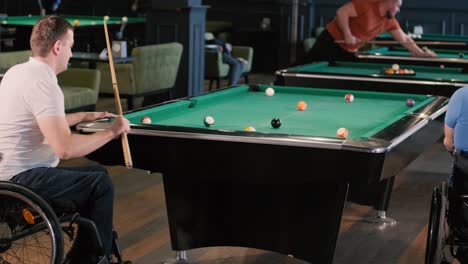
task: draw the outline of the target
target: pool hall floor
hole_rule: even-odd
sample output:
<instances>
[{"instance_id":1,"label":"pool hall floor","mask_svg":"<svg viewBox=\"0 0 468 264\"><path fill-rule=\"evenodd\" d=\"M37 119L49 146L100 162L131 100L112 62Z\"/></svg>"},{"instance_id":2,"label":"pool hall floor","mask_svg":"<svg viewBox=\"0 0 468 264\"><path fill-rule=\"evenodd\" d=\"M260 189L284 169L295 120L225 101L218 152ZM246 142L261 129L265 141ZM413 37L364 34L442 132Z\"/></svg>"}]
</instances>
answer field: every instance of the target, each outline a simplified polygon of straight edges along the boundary
<instances>
[{"instance_id":1,"label":"pool hall floor","mask_svg":"<svg viewBox=\"0 0 468 264\"><path fill-rule=\"evenodd\" d=\"M424 258L428 219L432 189L447 177L450 166L450 157L440 142L431 147L400 173L396 179L389 210L386 215L399 221L394 226L381 226L364 223L361 219L375 215L375 210L348 202L343 216L334 259L334 264L355 263L402 264L411 263L424 263ZM120 165L107 168L115 181L116 191L115 211L114 215L115 226L118 231L125 258L130 259L139 264L154 264L173 258L174 254L171 250L168 226L166 214L162 176L156 173L150 175L143 171L135 169L128 170ZM251 264L255 263L266 264L297 264L305 262L280 254L253 249L220 247L191 250L187 252L189 259L199 264ZM98 101L98 110L114 111L113 98L105 98ZM274 76L253 74L250 78L252 83L271 83ZM89 163L88 159L82 158L63 162L64 166L76 166Z\"/></svg>"}]
</instances>

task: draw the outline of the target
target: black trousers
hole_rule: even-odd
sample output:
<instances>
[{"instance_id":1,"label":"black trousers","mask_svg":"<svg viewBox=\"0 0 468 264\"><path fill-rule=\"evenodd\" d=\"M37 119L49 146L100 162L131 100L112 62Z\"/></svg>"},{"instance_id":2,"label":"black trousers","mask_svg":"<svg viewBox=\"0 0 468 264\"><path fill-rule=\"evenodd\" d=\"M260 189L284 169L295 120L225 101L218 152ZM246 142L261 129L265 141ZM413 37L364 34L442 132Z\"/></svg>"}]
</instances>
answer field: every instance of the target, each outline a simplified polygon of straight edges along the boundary
<instances>
[{"instance_id":1,"label":"black trousers","mask_svg":"<svg viewBox=\"0 0 468 264\"><path fill-rule=\"evenodd\" d=\"M80 215L93 221L98 229L103 245L105 254L110 255L112 246L112 230L114 191L113 182L104 167L98 165L83 167L68 167L48 168L42 167L29 170L14 176L11 181L20 184L29 188L47 200L53 205L55 201L68 202L74 205L77 211ZM71 253L72 263L92 263L96 257L96 249L89 233L85 228L79 228L78 235L75 241L75 247Z\"/></svg>"},{"instance_id":2,"label":"black trousers","mask_svg":"<svg viewBox=\"0 0 468 264\"><path fill-rule=\"evenodd\" d=\"M459 196L464 195L468 195L468 153L456 150L454 152L452 177L451 190L449 194L450 207L449 210L449 218L450 227L458 237L464 240L468 240L468 199L464 199ZM463 264L468 264L468 248L459 247L457 254L457 259Z\"/></svg>"},{"instance_id":3,"label":"black trousers","mask_svg":"<svg viewBox=\"0 0 468 264\"><path fill-rule=\"evenodd\" d=\"M310 63L320 61L326 61L330 62L339 61L356 61L357 59L355 53L351 53L341 48L341 46L335 42L334 38L330 34L326 28L319 36L316 41L313 47L306 56L306 60L305 63Z\"/></svg>"}]
</instances>

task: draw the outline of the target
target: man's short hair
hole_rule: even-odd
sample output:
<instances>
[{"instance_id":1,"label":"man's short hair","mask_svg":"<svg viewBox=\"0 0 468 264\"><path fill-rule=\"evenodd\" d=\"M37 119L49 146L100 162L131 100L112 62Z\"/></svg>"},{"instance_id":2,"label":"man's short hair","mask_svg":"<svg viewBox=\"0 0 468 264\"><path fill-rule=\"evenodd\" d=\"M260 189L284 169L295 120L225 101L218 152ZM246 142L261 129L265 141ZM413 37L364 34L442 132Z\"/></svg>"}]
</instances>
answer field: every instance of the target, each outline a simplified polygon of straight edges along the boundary
<instances>
[{"instance_id":1,"label":"man's short hair","mask_svg":"<svg viewBox=\"0 0 468 264\"><path fill-rule=\"evenodd\" d=\"M73 30L72 25L66 20L59 16L54 15L50 16L46 16L37 21L32 30L30 40L30 44L33 56L45 57L49 52L56 41L61 39L69 30Z\"/></svg>"}]
</instances>

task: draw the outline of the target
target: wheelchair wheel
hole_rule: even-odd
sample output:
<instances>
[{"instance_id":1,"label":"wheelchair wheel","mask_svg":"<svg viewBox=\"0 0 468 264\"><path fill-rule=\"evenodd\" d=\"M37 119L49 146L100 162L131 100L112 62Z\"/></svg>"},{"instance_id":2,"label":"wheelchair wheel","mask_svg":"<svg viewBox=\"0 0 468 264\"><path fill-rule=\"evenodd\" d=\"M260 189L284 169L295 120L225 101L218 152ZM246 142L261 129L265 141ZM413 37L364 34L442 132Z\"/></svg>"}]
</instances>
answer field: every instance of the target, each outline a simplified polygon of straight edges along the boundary
<instances>
[{"instance_id":1,"label":"wheelchair wheel","mask_svg":"<svg viewBox=\"0 0 468 264\"><path fill-rule=\"evenodd\" d=\"M445 259L443 251L445 244L446 211L447 205L447 188L445 182L439 187L434 188L433 195L432 195L427 239L425 260L425 264L437 264L444 263Z\"/></svg>"},{"instance_id":2,"label":"wheelchair wheel","mask_svg":"<svg viewBox=\"0 0 468 264\"><path fill-rule=\"evenodd\" d=\"M63 256L63 239L60 225L54 212L45 200L30 190L22 186L9 182L0 182L0 263L31 263L58 264L62 262Z\"/></svg>"}]
</instances>

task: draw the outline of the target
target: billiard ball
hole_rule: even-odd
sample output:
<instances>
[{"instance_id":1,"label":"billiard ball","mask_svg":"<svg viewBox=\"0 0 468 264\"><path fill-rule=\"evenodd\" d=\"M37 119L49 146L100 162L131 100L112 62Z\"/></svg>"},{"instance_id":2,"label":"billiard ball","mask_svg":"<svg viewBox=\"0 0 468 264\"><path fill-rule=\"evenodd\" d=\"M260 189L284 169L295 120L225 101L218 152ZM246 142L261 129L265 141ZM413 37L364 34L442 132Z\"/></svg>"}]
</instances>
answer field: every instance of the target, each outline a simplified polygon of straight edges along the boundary
<instances>
[{"instance_id":1,"label":"billiard ball","mask_svg":"<svg viewBox=\"0 0 468 264\"><path fill-rule=\"evenodd\" d=\"M245 131L251 132L255 132L256 130L254 127L250 126L249 126L245 128Z\"/></svg>"},{"instance_id":2,"label":"billiard ball","mask_svg":"<svg viewBox=\"0 0 468 264\"><path fill-rule=\"evenodd\" d=\"M307 103L304 101L299 101L297 104L297 108L299 111L303 111L306 110L307 106Z\"/></svg>"},{"instance_id":3,"label":"billiard ball","mask_svg":"<svg viewBox=\"0 0 468 264\"><path fill-rule=\"evenodd\" d=\"M107 21L110 19L109 16L105 15L107 16L104 16L104 20Z\"/></svg>"},{"instance_id":4,"label":"billiard ball","mask_svg":"<svg viewBox=\"0 0 468 264\"><path fill-rule=\"evenodd\" d=\"M340 138L346 138L348 136L349 132L346 128L339 128L337 131L337 136Z\"/></svg>"},{"instance_id":5,"label":"billiard ball","mask_svg":"<svg viewBox=\"0 0 468 264\"><path fill-rule=\"evenodd\" d=\"M143 116L140 121L142 122L140 123L147 124L151 124L152 122L149 116Z\"/></svg>"},{"instance_id":6,"label":"billiard ball","mask_svg":"<svg viewBox=\"0 0 468 264\"><path fill-rule=\"evenodd\" d=\"M272 88L270 87L265 90L265 94L268 96L273 96L275 94L275 90Z\"/></svg>"},{"instance_id":7,"label":"billiard ball","mask_svg":"<svg viewBox=\"0 0 468 264\"><path fill-rule=\"evenodd\" d=\"M444 63L443 65L442 63L440 66L441 69L444 69L445 67Z\"/></svg>"},{"instance_id":8,"label":"billiard ball","mask_svg":"<svg viewBox=\"0 0 468 264\"><path fill-rule=\"evenodd\" d=\"M397 64L393 64L392 67L392 68L394 71L398 71L400 68L401 67Z\"/></svg>"},{"instance_id":9,"label":"billiard ball","mask_svg":"<svg viewBox=\"0 0 468 264\"><path fill-rule=\"evenodd\" d=\"M210 116L206 116L204 119L204 124L207 128L208 127L212 126L215 122L214 118Z\"/></svg>"},{"instance_id":10,"label":"billiard ball","mask_svg":"<svg viewBox=\"0 0 468 264\"><path fill-rule=\"evenodd\" d=\"M346 97L344 97L346 102L353 102L354 100L354 95L349 93L344 96Z\"/></svg>"},{"instance_id":11,"label":"billiard ball","mask_svg":"<svg viewBox=\"0 0 468 264\"><path fill-rule=\"evenodd\" d=\"M410 69L409 70L409 74L414 74L415 73L414 70Z\"/></svg>"},{"instance_id":12,"label":"billiard ball","mask_svg":"<svg viewBox=\"0 0 468 264\"><path fill-rule=\"evenodd\" d=\"M76 20L76 18L73 22L73 24L75 27L79 25L79 20Z\"/></svg>"},{"instance_id":13,"label":"billiard ball","mask_svg":"<svg viewBox=\"0 0 468 264\"><path fill-rule=\"evenodd\" d=\"M271 126L276 129L280 127L282 125L280 119L278 118L273 118L271 121Z\"/></svg>"},{"instance_id":14,"label":"billiard ball","mask_svg":"<svg viewBox=\"0 0 468 264\"><path fill-rule=\"evenodd\" d=\"M409 97L406 101L406 105L409 107L413 107L415 103L414 99L410 98Z\"/></svg>"},{"instance_id":15,"label":"billiard ball","mask_svg":"<svg viewBox=\"0 0 468 264\"><path fill-rule=\"evenodd\" d=\"M459 53L459 58L464 58L464 53Z\"/></svg>"},{"instance_id":16,"label":"billiard ball","mask_svg":"<svg viewBox=\"0 0 468 264\"><path fill-rule=\"evenodd\" d=\"M128 23L128 18L125 16L122 17L122 22L126 23L127 21Z\"/></svg>"}]
</instances>

